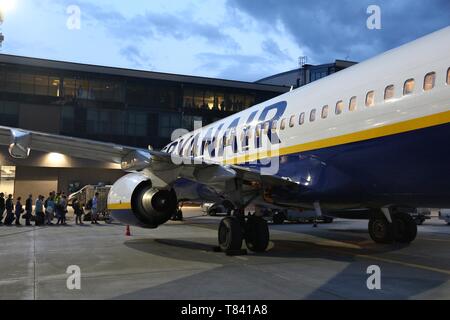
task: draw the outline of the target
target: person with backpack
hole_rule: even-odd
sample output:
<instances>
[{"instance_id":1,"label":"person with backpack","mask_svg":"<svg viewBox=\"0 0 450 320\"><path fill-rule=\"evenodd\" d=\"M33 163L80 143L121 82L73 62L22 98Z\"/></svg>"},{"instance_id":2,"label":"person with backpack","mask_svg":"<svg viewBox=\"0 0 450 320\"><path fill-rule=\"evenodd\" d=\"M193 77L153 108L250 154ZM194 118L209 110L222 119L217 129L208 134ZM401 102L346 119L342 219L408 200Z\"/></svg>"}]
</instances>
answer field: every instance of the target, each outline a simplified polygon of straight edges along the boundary
<instances>
[{"instance_id":1,"label":"person with backpack","mask_svg":"<svg viewBox=\"0 0 450 320\"><path fill-rule=\"evenodd\" d=\"M6 213L5 223L3 224L10 226L12 223L14 219L14 215L13 210L14 212L14 206L12 194L9 194L7 199L5 203Z\"/></svg>"},{"instance_id":2,"label":"person with backpack","mask_svg":"<svg viewBox=\"0 0 450 320\"><path fill-rule=\"evenodd\" d=\"M25 206L25 214L26 226L31 226L30 219L31 221L33 208L33 203L32 194L30 194L26 201Z\"/></svg>"}]
</instances>

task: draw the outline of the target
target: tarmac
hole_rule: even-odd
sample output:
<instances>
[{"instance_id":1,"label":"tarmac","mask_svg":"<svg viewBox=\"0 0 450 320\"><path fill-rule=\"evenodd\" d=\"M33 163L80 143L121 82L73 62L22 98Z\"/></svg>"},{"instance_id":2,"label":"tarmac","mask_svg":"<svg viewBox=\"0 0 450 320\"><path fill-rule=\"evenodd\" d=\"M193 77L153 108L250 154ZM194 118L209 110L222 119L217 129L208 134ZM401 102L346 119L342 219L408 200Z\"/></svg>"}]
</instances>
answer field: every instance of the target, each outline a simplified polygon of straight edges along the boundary
<instances>
[{"instance_id":1,"label":"tarmac","mask_svg":"<svg viewBox=\"0 0 450 320\"><path fill-rule=\"evenodd\" d=\"M68 226L34 227L0 226L0 299L83 299L233 299L339 299L450 299L450 227L435 217L420 227L416 241L409 245L380 245L372 242L367 232L367 221L337 219L333 224L319 224L316 229L310 224L289 223L282 225L270 225L271 241L268 252L261 254L250 253L239 256L228 256L212 249L217 243L217 227L221 217L204 217L198 208L184 209L185 218L184 222L170 222L154 230L131 227L131 236L125 236L126 226L114 223L108 224L77 226L71 220ZM369 289L367 283L370 276L367 271L370 266L378 266L380 271L380 289ZM66 273L69 266L77 266L80 271L80 288L73 289L73 274Z\"/></svg>"}]
</instances>

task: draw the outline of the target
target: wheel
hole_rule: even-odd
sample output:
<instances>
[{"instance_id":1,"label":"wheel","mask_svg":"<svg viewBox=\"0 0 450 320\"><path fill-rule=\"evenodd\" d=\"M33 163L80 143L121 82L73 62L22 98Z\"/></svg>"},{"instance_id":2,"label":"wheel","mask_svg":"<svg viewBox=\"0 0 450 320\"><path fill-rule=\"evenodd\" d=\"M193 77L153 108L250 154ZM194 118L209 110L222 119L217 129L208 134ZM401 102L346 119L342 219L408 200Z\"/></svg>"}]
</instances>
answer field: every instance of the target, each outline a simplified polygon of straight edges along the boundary
<instances>
[{"instance_id":1,"label":"wheel","mask_svg":"<svg viewBox=\"0 0 450 320\"><path fill-rule=\"evenodd\" d=\"M253 216L249 216L246 222L245 227L245 238L246 244L248 249L254 252L265 252L268 246L269 242L269 231L267 223L264 219L259 217Z\"/></svg>"},{"instance_id":2,"label":"wheel","mask_svg":"<svg viewBox=\"0 0 450 320\"><path fill-rule=\"evenodd\" d=\"M278 212L274 213L274 214L272 219L274 224L283 224L286 218L285 214L282 212Z\"/></svg>"},{"instance_id":3,"label":"wheel","mask_svg":"<svg viewBox=\"0 0 450 320\"><path fill-rule=\"evenodd\" d=\"M216 209L211 209L208 211L208 215L211 216L216 216L217 214Z\"/></svg>"},{"instance_id":4,"label":"wheel","mask_svg":"<svg viewBox=\"0 0 450 320\"><path fill-rule=\"evenodd\" d=\"M409 214L405 213L397 213L393 216L394 232L394 237L395 241L402 243L410 243L416 238L417 234L417 225L413 218Z\"/></svg>"},{"instance_id":5,"label":"wheel","mask_svg":"<svg viewBox=\"0 0 450 320\"><path fill-rule=\"evenodd\" d=\"M392 243L394 240L394 228L392 223L389 223L385 217L380 215L369 220L369 233L372 240L378 243Z\"/></svg>"},{"instance_id":6,"label":"wheel","mask_svg":"<svg viewBox=\"0 0 450 320\"><path fill-rule=\"evenodd\" d=\"M221 251L240 250L242 246L243 236L243 231L240 221L234 217L227 217L222 219L219 226L218 235L218 240Z\"/></svg>"}]
</instances>

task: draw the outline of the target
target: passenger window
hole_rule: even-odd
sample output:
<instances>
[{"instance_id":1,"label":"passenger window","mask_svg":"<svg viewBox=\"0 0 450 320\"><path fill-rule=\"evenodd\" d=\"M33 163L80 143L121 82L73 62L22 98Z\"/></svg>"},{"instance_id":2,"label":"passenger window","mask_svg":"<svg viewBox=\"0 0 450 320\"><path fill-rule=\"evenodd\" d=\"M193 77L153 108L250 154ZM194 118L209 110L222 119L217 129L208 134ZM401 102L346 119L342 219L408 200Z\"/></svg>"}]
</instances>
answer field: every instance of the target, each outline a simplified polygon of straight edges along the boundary
<instances>
[{"instance_id":1,"label":"passenger window","mask_svg":"<svg viewBox=\"0 0 450 320\"><path fill-rule=\"evenodd\" d=\"M375 102L374 97L374 91L371 91L367 93L366 97L366 101L365 103L366 107L370 107L374 105Z\"/></svg>"},{"instance_id":2,"label":"passenger window","mask_svg":"<svg viewBox=\"0 0 450 320\"><path fill-rule=\"evenodd\" d=\"M394 98L395 90L394 85L390 85L385 88L384 100L386 101L391 99Z\"/></svg>"},{"instance_id":3,"label":"passenger window","mask_svg":"<svg viewBox=\"0 0 450 320\"><path fill-rule=\"evenodd\" d=\"M344 104L342 100L340 101L338 101L336 105L335 113L338 115L342 113L344 109Z\"/></svg>"},{"instance_id":4,"label":"passenger window","mask_svg":"<svg viewBox=\"0 0 450 320\"><path fill-rule=\"evenodd\" d=\"M268 134L270 123L268 122L267 121L264 125L264 133L267 134Z\"/></svg>"},{"instance_id":5,"label":"passenger window","mask_svg":"<svg viewBox=\"0 0 450 320\"><path fill-rule=\"evenodd\" d=\"M430 72L425 76L424 81L423 90L426 91L432 90L434 88L435 84L436 73L434 72Z\"/></svg>"},{"instance_id":6,"label":"passenger window","mask_svg":"<svg viewBox=\"0 0 450 320\"><path fill-rule=\"evenodd\" d=\"M261 126L262 125L258 124L255 129L255 134L258 139L261 135Z\"/></svg>"},{"instance_id":7,"label":"passenger window","mask_svg":"<svg viewBox=\"0 0 450 320\"><path fill-rule=\"evenodd\" d=\"M286 118L283 118L281 122L280 127L281 130L285 130L286 126Z\"/></svg>"},{"instance_id":8,"label":"passenger window","mask_svg":"<svg viewBox=\"0 0 450 320\"><path fill-rule=\"evenodd\" d=\"M299 121L299 125L303 125L305 120L305 114L304 112L300 114Z\"/></svg>"},{"instance_id":9,"label":"passenger window","mask_svg":"<svg viewBox=\"0 0 450 320\"><path fill-rule=\"evenodd\" d=\"M310 122L314 122L316 118L316 109L313 109L310 114Z\"/></svg>"},{"instance_id":10,"label":"passenger window","mask_svg":"<svg viewBox=\"0 0 450 320\"><path fill-rule=\"evenodd\" d=\"M447 72L447 84L450 84L450 67Z\"/></svg>"},{"instance_id":11,"label":"passenger window","mask_svg":"<svg viewBox=\"0 0 450 320\"><path fill-rule=\"evenodd\" d=\"M403 95L408 95L413 93L415 85L415 80L413 79L408 79L404 84Z\"/></svg>"},{"instance_id":12,"label":"passenger window","mask_svg":"<svg viewBox=\"0 0 450 320\"><path fill-rule=\"evenodd\" d=\"M277 127L277 120L274 120L272 123L272 129L271 127L272 132L276 131Z\"/></svg>"},{"instance_id":13,"label":"passenger window","mask_svg":"<svg viewBox=\"0 0 450 320\"><path fill-rule=\"evenodd\" d=\"M351 98L349 104L349 110L352 111L356 110L357 106L357 97L355 96Z\"/></svg>"},{"instance_id":14,"label":"passenger window","mask_svg":"<svg viewBox=\"0 0 450 320\"><path fill-rule=\"evenodd\" d=\"M296 119L296 115L292 115L290 119L289 125L290 127L294 127Z\"/></svg>"},{"instance_id":15,"label":"passenger window","mask_svg":"<svg viewBox=\"0 0 450 320\"><path fill-rule=\"evenodd\" d=\"M326 106L323 106L321 115L322 119L324 119L328 117L328 112L329 108L328 105L324 105Z\"/></svg>"}]
</instances>

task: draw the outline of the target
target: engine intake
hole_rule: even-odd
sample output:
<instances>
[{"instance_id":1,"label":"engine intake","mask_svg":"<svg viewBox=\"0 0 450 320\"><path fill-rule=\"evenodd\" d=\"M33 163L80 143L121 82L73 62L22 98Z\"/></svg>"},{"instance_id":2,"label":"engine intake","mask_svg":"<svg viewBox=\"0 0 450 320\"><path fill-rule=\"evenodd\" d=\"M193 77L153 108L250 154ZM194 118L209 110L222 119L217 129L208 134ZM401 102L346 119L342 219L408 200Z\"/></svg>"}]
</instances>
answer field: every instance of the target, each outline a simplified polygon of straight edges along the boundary
<instances>
[{"instance_id":1,"label":"engine intake","mask_svg":"<svg viewBox=\"0 0 450 320\"><path fill-rule=\"evenodd\" d=\"M132 199L132 209L140 221L150 228L155 228L169 220L177 208L177 198L175 192L172 190L160 190L152 187L150 182L144 182L134 191Z\"/></svg>"},{"instance_id":2,"label":"engine intake","mask_svg":"<svg viewBox=\"0 0 450 320\"><path fill-rule=\"evenodd\" d=\"M119 221L127 224L140 226L150 228L155 228L168 221L176 210L178 202L176 194L174 190L157 189L152 186L152 182L145 175L138 173L131 173L117 180L112 187L108 196L108 207L113 217Z\"/></svg>"}]
</instances>

